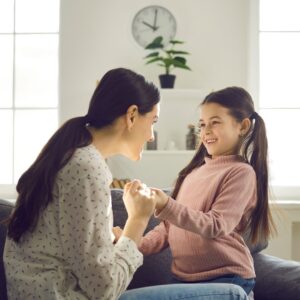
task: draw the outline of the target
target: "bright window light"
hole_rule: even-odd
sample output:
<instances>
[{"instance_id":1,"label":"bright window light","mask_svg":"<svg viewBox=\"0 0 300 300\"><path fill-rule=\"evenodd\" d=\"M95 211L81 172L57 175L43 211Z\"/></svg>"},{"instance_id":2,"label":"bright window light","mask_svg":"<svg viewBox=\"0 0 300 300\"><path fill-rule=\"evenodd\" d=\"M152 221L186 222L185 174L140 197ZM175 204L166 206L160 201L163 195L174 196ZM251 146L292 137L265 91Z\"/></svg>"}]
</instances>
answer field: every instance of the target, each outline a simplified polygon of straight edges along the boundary
<instances>
[{"instance_id":1,"label":"bright window light","mask_svg":"<svg viewBox=\"0 0 300 300\"><path fill-rule=\"evenodd\" d=\"M1 51L0 62L0 163L1 168L0 177L0 198L16 198L15 186L20 176L32 164L44 145L57 128L58 122L58 75L59 53L58 49L59 37L59 12L60 0L0 0L0 47Z\"/></svg>"},{"instance_id":2,"label":"bright window light","mask_svg":"<svg viewBox=\"0 0 300 300\"><path fill-rule=\"evenodd\" d=\"M60 0L15 0L16 4L16 33L44 33L59 32L59 6Z\"/></svg>"},{"instance_id":3,"label":"bright window light","mask_svg":"<svg viewBox=\"0 0 300 300\"><path fill-rule=\"evenodd\" d=\"M35 109L37 110L15 110L15 131L14 138L15 136L14 145L15 143L14 152L15 161L14 170L14 181L16 183L22 173L27 170L29 166L33 163L42 148L53 134L57 127L58 120L57 119L58 114L56 109L50 110L51 109L43 110Z\"/></svg>"},{"instance_id":4,"label":"bright window light","mask_svg":"<svg viewBox=\"0 0 300 300\"><path fill-rule=\"evenodd\" d=\"M296 109L275 109L273 110L267 109L265 110L261 110L261 114L265 121L267 129L269 148L269 156L271 176L270 181L271 185L276 186L300 186L300 178L299 173L300 161L299 157L300 141L297 137L296 132L300 118L300 109L294 110Z\"/></svg>"},{"instance_id":5,"label":"bright window light","mask_svg":"<svg viewBox=\"0 0 300 300\"><path fill-rule=\"evenodd\" d=\"M13 33L14 29L14 0L1 0L0 3L0 33Z\"/></svg>"},{"instance_id":6,"label":"bright window light","mask_svg":"<svg viewBox=\"0 0 300 300\"><path fill-rule=\"evenodd\" d=\"M58 35L26 35L20 35L16 36L16 78L15 101L16 107L56 107L58 103Z\"/></svg>"},{"instance_id":7,"label":"bright window light","mask_svg":"<svg viewBox=\"0 0 300 300\"><path fill-rule=\"evenodd\" d=\"M300 93L299 84L300 80L299 76L300 64L300 32L286 33L287 32L273 33L266 33L262 32L260 35L260 78L261 82L260 87L260 107L279 108L285 107L288 108L293 108L300 107Z\"/></svg>"},{"instance_id":8,"label":"bright window light","mask_svg":"<svg viewBox=\"0 0 300 300\"><path fill-rule=\"evenodd\" d=\"M260 31L296 31L300 30L300 20L299 16L300 8L300 0L260 0Z\"/></svg>"},{"instance_id":9,"label":"bright window light","mask_svg":"<svg viewBox=\"0 0 300 300\"><path fill-rule=\"evenodd\" d=\"M259 73L260 83L259 104L260 112L265 120L266 124L269 143L270 181L276 199L299 199L300 193L300 179L299 175L300 159L299 153L300 141L297 137L297 133L300 116L300 91L299 86L300 78L299 74L300 66L300 20L299 16L300 6L300 0L259 0L260 6L259 43L260 47L259 52Z\"/></svg>"},{"instance_id":10,"label":"bright window light","mask_svg":"<svg viewBox=\"0 0 300 300\"><path fill-rule=\"evenodd\" d=\"M13 176L13 134L12 136L13 128L13 110L0 110L0 138L1 142L0 153L0 164L1 168L0 177L0 184L11 184Z\"/></svg>"},{"instance_id":11,"label":"bright window light","mask_svg":"<svg viewBox=\"0 0 300 300\"><path fill-rule=\"evenodd\" d=\"M0 60L0 109L3 108L12 107L13 101L12 103L13 85L13 35L0 35L0 47L1 51Z\"/></svg>"}]
</instances>

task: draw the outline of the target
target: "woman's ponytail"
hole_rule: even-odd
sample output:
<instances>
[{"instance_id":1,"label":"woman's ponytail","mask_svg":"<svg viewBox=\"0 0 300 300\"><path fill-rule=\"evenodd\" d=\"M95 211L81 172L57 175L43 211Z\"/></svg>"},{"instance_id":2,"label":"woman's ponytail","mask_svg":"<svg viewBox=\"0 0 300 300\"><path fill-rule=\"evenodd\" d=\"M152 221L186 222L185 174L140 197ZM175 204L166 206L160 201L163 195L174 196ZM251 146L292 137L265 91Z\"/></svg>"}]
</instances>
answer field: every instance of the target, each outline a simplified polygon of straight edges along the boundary
<instances>
[{"instance_id":1,"label":"woman's ponytail","mask_svg":"<svg viewBox=\"0 0 300 300\"><path fill-rule=\"evenodd\" d=\"M89 120L85 117L77 117L69 120L59 128L44 147L33 164L29 168L20 178L17 184L18 197L16 203L15 209L7 221L8 223L8 236L18 242L23 234L27 231L34 228L37 223L39 214L42 209L46 208L52 199L52 191L57 173L70 159L76 149L82 147L89 145L92 141L92 137L86 126Z\"/></svg>"}]
</instances>

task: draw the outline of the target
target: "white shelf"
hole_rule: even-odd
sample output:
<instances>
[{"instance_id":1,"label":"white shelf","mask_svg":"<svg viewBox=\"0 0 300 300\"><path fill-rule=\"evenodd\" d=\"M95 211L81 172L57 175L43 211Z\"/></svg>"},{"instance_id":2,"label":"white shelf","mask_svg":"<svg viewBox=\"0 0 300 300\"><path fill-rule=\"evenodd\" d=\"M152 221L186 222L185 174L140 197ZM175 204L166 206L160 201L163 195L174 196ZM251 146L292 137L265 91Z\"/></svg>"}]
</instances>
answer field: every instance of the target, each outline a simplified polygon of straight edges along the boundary
<instances>
[{"instance_id":1,"label":"white shelf","mask_svg":"<svg viewBox=\"0 0 300 300\"><path fill-rule=\"evenodd\" d=\"M197 150L144 150L143 153L143 157L144 155L149 156L157 156L172 155L176 156L181 155L183 156L188 155L192 155Z\"/></svg>"},{"instance_id":2,"label":"white shelf","mask_svg":"<svg viewBox=\"0 0 300 300\"><path fill-rule=\"evenodd\" d=\"M200 103L203 98L204 98L205 94L202 90L196 89L160 89L161 97L162 98L161 100L163 101L167 99L174 100L178 99L183 100L189 100L193 101L196 99Z\"/></svg>"},{"instance_id":3,"label":"white shelf","mask_svg":"<svg viewBox=\"0 0 300 300\"><path fill-rule=\"evenodd\" d=\"M191 160L194 155L195 151L163 151L151 150L143 152L141 161L132 161L122 156L110 157L107 162L109 166L114 178L121 179L138 179L150 186L161 188L172 186L178 174Z\"/></svg>"}]
</instances>

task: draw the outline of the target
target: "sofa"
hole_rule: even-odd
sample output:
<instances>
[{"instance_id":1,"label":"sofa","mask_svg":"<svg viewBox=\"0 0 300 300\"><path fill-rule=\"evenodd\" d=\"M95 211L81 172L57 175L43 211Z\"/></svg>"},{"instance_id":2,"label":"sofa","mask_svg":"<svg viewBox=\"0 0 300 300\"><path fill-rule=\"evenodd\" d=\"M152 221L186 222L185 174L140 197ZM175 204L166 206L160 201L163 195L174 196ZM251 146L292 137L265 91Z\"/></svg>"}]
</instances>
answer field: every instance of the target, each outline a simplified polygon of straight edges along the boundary
<instances>
[{"instance_id":1,"label":"sofa","mask_svg":"<svg viewBox=\"0 0 300 300\"><path fill-rule=\"evenodd\" d=\"M262 241L250 249L254 259L255 268L257 279L254 291L254 296L255 300L300 300L300 263L281 259L261 253L261 251L267 247L267 243ZM166 284L170 282L172 276L170 272L171 256L169 248L158 254L145 257L143 265L136 272L128 288L129 289L153 285ZM123 191L120 189L111 189L112 199L112 204L114 216L114 226L118 226L123 227L127 218L127 214L122 199ZM7 300L6 293L5 275L3 265L3 251L6 233L6 227L2 224L0 227L0 252L1 256L0 265L0 300ZM0 220L6 219L14 205L9 202L0 199ZM152 217L146 230L147 232L157 225L159 221ZM246 241L249 239L245 236Z\"/></svg>"}]
</instances>

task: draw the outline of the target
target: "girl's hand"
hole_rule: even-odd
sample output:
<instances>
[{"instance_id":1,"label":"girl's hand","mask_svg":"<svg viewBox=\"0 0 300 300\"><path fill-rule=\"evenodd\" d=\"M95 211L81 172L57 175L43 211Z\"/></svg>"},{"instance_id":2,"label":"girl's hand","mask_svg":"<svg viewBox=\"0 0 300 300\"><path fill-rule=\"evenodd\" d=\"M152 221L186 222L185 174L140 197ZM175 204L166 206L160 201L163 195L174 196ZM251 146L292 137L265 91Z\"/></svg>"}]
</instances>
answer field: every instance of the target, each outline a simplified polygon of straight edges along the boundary
<instances>
[{"instance_id":1,"label":"girl's hand","mask_svg":"<svg viewBox=\"0 0 300 300\"><path fill-rule=\"evenodd\" d=\"M115 238L113 242L114 243L116 243L118 241L122 234L123 230L118 226L114 227L112 229L113 235L114 233Z\"/></svg>"},{"instance_id":2,"label":"girl's hand","mask_svg":"<svg viewBox=\"0 0 300 300\"><path fill-rule=\"evenodd\" d=\"M156 205L156 199L154 193L148 188L138 180L135 180L125 185L124 190L123 199L128 215L128 219L144 220L148 221L150 217L153 213Z\"/></svg>"},{"instance_id":3,"label":"girl's hand","mask_svg":"<svg viewBox=\"0 0 300 300\"><path fill-rule=\"evenodd\" d=\"M151 188L151 190L154 194L155 195L156 205L155 210L156 208L157 212L158 214L166 205L168 201L169 198L170 197L161 190L156 188Z\"/></svg>"}]
</instances>

